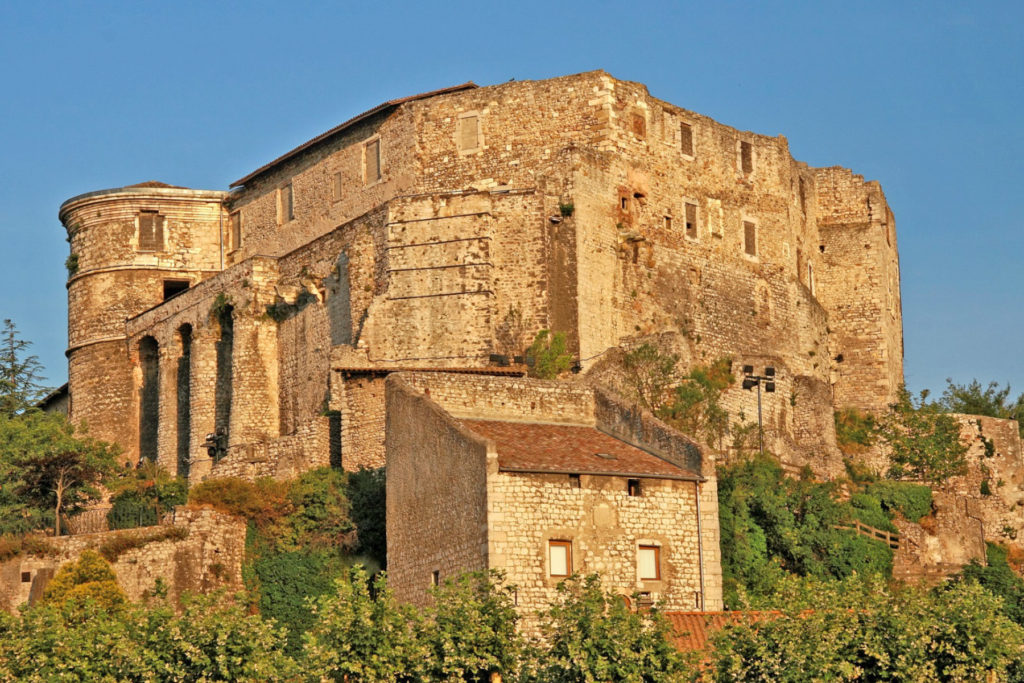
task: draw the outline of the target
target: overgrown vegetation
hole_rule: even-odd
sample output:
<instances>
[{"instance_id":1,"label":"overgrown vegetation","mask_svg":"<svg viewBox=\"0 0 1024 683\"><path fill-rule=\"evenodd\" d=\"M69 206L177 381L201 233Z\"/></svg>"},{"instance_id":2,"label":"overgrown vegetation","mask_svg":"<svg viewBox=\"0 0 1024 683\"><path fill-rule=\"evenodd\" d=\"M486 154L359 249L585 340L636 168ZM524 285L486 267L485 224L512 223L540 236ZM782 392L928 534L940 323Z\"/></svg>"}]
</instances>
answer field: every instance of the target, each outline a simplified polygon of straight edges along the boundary
<instances>
[{"instance_id":1,"label":"overgrown vegetation","mask_svg":"<svg viewBox=\"0 0 1024 683\"><path fill-rule=\"evenodd\" d=\"M875 442L877 429L874 417L855 408L847 407L834 412L836 434L838 447L846 456L855 456L866 452Z\"/></svg>"},{"instance_id":2,"label":"overgrown vegetation","mask_svg":"<svg viewBox=\"0 0 1024 683\"><path fill-rule=\"evenodd\" d=\"M718 469L719 507L725 602L730 609L737 609L753 604L763 606L777 584L788 574L826 579L843 579L854 574L891 576L892 550L884 543L837 527L856 519L873 526L895 530L877 498L863 492L846 503L836 500L835 484L787 478L779 465L767 456L756 456L748 460Z\"/></svg>"},{"instance_id":3,"label":"overgrown vegetation","mask_svg":"<svg viewBox=\"0 0 1024 683\"><path fill-rule=\"evenodd\" d=\"M179 526L166 526L144 533L130 534L126 533L108 537L99 547L98 552L105 560L112 563L117 561L121 555L129 551L144 547L152 543L170 540L174 541L183 540L188 537L189 531L187 527Z\"/></svg>"},{"instance_id":4,"label":"overgrown vegetation","mask_svg":"<svg viewBox=\"0 0 1024 683\"><path fill-rule=\"evenodd\" d=\"M107 487L111 492L111 508L107 516L108 528L112 530L157 524L164 513L172 510L176 506L186 504L188 484L184 478L171 476L154 462L145 461L138 469L122 471L119 477L107 481Z\"/></svg>"},{"instance_id":5,"label":"overgrown vegetation","mask_svg":"<svg viewBox=\"0 0 1024 683\"><path fill-rule=\"evenodd\" d=\"M573 356L568 352L566 334L562 332L552 332L548 330L540 330L536 335L533 342L526 353L528 364L532 360L529 370L530 376L542 379L553 379L572 368Z\"/></svg>"},{"instance_id":6,"label":"overgrown vegetation","mask_svg":"<svg viewBox=\"0 0 1024 683\"><path fill-rule=\"evenodd\" d=\"M947 377L947 385L938 403L947 412L987 416L996 418L1017 420L1022 438L1024 438L1024 392L1014 400L1010 400L1010 386L1000 387L998 382L990 382L985 388L975 378L967 385L957 384Z\"/></svg>"},{"instance_id":7,"label":"overgrown vegetation","mask_svg":"<svg viewBox=\"0 0 1024 683\"><path fill-rule=\"evenodd\" d=\"M953 417L942 412L939 405L927 402L927 391L916 398L901 386L897 400L878 420L877 434L886 443L890 462L889 478L911 478L939 484L950 477L965 473L968 445L961 441L959 424Z\"/></svg>"}]
</instances>

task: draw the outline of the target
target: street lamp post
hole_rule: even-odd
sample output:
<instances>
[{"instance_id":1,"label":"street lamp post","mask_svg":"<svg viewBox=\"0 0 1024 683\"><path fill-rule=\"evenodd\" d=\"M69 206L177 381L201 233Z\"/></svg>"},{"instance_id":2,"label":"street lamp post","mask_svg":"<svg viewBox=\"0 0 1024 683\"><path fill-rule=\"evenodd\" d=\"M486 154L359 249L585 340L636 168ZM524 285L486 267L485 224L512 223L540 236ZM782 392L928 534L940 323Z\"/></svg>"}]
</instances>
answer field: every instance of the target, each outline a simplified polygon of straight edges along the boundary
<instances>
[{"instance_id":1,"label":"street lamp post","mask_svg":"<svg viewBox=\"0 0 1024 683\"><path fill-rule=\"evenodd\" d=\"M775 368L770 366L765 368L764 375L755 375L753 365L744 365L742 368L744 376L742 385L743 389L749 390L756 386L758 398L758 414L759 446L760 454L764 454L763 439L762 407L761 400L761 389L762 381L764 384L764 391L768 393L775 393Z\"/></svg>"}]
</instances>

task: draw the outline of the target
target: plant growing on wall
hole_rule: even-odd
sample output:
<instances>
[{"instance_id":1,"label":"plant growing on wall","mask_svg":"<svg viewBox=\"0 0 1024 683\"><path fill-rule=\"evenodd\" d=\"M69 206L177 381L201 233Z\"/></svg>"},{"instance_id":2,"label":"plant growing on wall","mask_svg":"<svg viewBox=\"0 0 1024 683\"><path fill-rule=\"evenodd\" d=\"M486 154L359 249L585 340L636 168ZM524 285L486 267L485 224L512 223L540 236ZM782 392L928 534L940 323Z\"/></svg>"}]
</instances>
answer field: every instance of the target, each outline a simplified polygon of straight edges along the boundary
<instances>
[{"instance_id":1,"label":"plant growing on wall","mask_svg":"<svg viewBox=\"0 0 1024 683\"><path fill-rule=\"evenodd\" d=\"M639 404L652 413L657 412L664 405L668 389L674 382L678 355L662 353L655 345L645 343L624 355L623 366L627 382Z\"/></svg>"},{"instance_id":2,"label":"plant growing on wall","mask_svg":"<svg viewBox=\"0 0 1024 683\"><path fill-rule=\"evenodd\" d=\"M79 267L79 255L76 253L71 253L65 261L65 265L69 278L77 274Z\"/></svg>"},{"instance_id":3,"label":"plant growing on wall","mask_svg":"<svg viewBox=\"0 0 1024 683\"><path fill-rule=\"evenodd\" d=\"M675 388L671 401L662 406L657 412L658 417L685 433L703 439L709 444L719 444L729 429L729 414L720 404L720 398L723 391L736 380L731 372L731 358L720 358L708 366L695 366Z\"/></svg>"},{"instance_id":4,"label":"plant growing on wall","mask_svg":"<svg viewBox=\"0 0 1024 683\"><path fill-rule=\"evenodd\" d=\"M568 353L566 334L562 332L551 332L545 329L538 332L532 344L527 351L528 364L532 357L533 364L529 372L530 376L542 379L553 379L562 373L570 369L573 360L572 355Z\"/></svg>"}]
</instances>

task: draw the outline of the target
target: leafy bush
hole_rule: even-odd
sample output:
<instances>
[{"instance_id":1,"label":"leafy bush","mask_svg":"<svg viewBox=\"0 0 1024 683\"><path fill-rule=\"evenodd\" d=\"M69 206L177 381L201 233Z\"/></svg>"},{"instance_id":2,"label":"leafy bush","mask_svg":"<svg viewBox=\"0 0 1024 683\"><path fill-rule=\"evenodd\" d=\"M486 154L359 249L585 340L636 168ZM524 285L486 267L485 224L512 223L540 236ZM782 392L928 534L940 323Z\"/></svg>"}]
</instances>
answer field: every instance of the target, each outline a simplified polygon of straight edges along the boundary
<instances>
[{"instance_id":1,"label":"leafy bush","mask_svg":"<svg viewBox=\"0 0 1024 683\"><path fill-rule=\"evenodd\" d=\"M176 506L185 504L188 497L188 485L185 479L171 476L162 468L152 463L148 463L142 467L122 477L111 486L115 491L111 498L111 508L107 515L108 528L113 529L131 528L157 524L163 514Z\"/></svg>"},{"instance_id":2,"label":"leafy bush","mask_svg":"<svg viewBox=\"0 0 1024 683\"><path fill-rule=\"evenodd\" d=\"M880 500L876 497L867 493L852 494L849 501L854 517L865 524L885 531L896 532L897 530L890 517L883 509Z\"/></svg>"},{"instance_id":3,"label":"leafy bush","mask_svg":"<svg viewBox=\"0 0 1024 683\"><path fill-rule=\"evenodd\" d=\"M289 511L289 502L287 498L287 485L268 478L260 479L255 482L251 482L238 478L229 477L210 479L202 482L189 490L188 502L190 506L199 508L206 507L225 513L243 517L261 526L268 525Z\"/></svg>"},{"instance_id":4,"label":"leafy bush","mask_svg":"<svg viewBox=\"0 0 1024 683\"><path fill-rule=\"evenodd\" d=\"M540 330L535 337L534 341L527 351L527 359L533 358L533 364L529 372L530 376L542 379L553 379L564 372L570 369L573 359L567 348L567 341L565 332L555 332L551 334L549 330Z\"/></svg>"},{"instance_id":5,"label":"leafy bush","mask_svg":"<svg viewBox=\"0 0 1024 683\"><path fill-rule=\"evenodd\" d=\"M695 366L674 389L674 394L670 402L662 405L656 412L658 417L685 433L701 439L710 444L719 443L729 428L728 413L720 404L721 393L736 380L731 372L731 358L720 358L708 366Z\"/></svg>"},{"instance_id":6,"label":"leafy bush","mask_svg":"<svg viewBox=\"0 0 1024 683\"><path fill-rule=\"evenodd\" d=\"M360 468L357 472L349 473L347 491L351 509L351 518L357 532L357 544L352 553L363 558L380 570L386 566L386 491L385 468L375 469Z\"/></svg>"},{"instance_id":7,"label":"leafy bush","mask_svg":"<svg viewBox=\"0 0 1024 683\"><path fill-rule=\"evenodd\" d=\"M928 486L908 482L886 481L880 481L870 484L866 489L867 493L879 499L883 508L891 514L897 511L910 521L915 522L931 513L932 497L932 489Z\"/></svg>"},{"instance_id":8,"label":"leafy bush","mask_svg":"<svg viewBox=\"0 0 1024 683\"><path fill-rule=\"evenodd\" d=\"M927 402L927 392L923 392L916 400L905 388L901 388L897 400L878 421L878 435L887 443L891 465L888 476L895 479L910 477L940 483L952 476L962 474L966 469L966 455L969 446L961 441L959 423L949 415L941 413L941 408L935 404Z\"/></svg>"},{"instance_id":9,"label":"leafy bush","mask_svg":"<svg viewBox=\"0 0 1024 683\"><path fill-rule=\"evenodd\" d=\"M733 465L719 467L718 473L722 563L726 604L731 608L741 607L750 599L769 594L787 573L824 578L843 578L855 573L888 576L891 572L892 552L886 543L836 528L872 510L877 516L869 519L884 526L890 524L878 501L868 496L857 500L860 507L835 500L834 484L787 478L779 465L767 456L759 456Z\"/></svg>"},{"instance_id":10,"label":"leafy bush","mask_svg":"<svg viewBox=\"0 0 1024 683\"><path fill-rule=\"evenodd\" d=\"M873 417L855 408L847 407L835 412L834 415L837 443L841 451L846 455L855 455L865 452L875 441L876 424Z\"/></svg>"},{"instance_id":11,"label":"leafy bush","mask_svg":"<svg viewBox=\"0 0 1024 683\"><path fill-rule=\"evenodd\" d=\"M106 610L120 609L126 604L127 598L117 583L116 576L108 561L92 550L87 550L82 553L77 561L64 564L47 586L43 595L43 602L62 606L66 604L79 605L89 601Z\"/></svg>"},{"instance_id":12,"label":"leafy bush","mask_svg":"<svg viewBox=\"0 0 1024 683\"><path fill-rule=\"evenodd\" d=\"M987 566L982 566L974 559L969 565L965 566L957 578L961 581L976 582L993 594L1003 599L1003 613L1017 624L1024 626L1024 580L1013 570L1008 562L1008 551L1006 547L987 542L986 553Z\"/></svg>"}]
</instances>

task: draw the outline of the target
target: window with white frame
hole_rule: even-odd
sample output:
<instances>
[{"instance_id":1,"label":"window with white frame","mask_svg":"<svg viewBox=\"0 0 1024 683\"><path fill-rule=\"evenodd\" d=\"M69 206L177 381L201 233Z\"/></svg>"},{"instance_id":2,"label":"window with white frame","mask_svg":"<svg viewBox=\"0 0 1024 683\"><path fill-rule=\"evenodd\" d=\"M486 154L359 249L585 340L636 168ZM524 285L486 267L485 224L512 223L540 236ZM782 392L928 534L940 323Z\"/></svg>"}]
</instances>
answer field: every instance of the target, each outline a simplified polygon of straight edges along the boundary
<instances>
[{"instance_id":1,"label":"window with white frame","mask_svg":"<svg viewBox=\"0 0 1024 683\"><path fill-rule=\"evenodd\" d=\"M572 556L571 541L567 540L549 540L548 545L548 572L550 577L567 577L571 574L572 566Z\"/></svg>"},{"instance_id":2,"label":"window with white frame","mask_svg":"<svg viewBox=\"0 0 1024 683\"><path fill-rule=\"evenodd\" d=\"M638 545L637 557L638 577L642 580L661 580L661 550L660 546L654 545Z\"/></svg>"}]
</instances>

